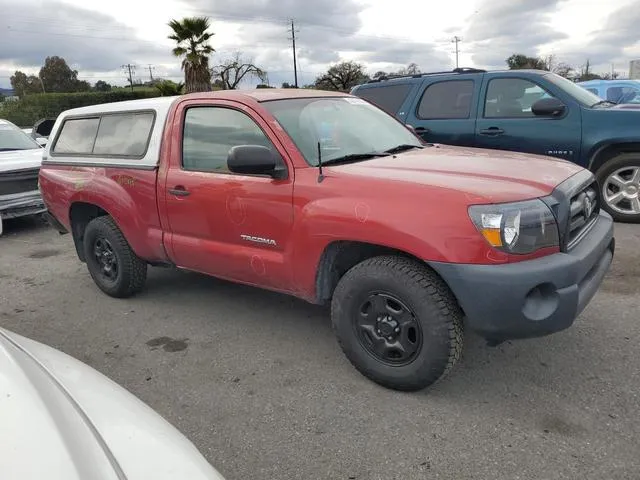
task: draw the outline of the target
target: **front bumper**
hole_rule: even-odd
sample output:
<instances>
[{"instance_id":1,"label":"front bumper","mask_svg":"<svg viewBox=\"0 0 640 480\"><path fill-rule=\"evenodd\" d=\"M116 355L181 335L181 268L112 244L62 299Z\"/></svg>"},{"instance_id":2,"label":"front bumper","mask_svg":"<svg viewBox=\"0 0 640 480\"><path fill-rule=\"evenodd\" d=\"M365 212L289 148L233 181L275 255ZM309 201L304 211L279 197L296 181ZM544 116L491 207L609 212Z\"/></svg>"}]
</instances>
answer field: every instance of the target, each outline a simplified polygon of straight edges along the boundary
<instances>
[{"instance_id":1,"label":"front bumper","mask_svg":"<svg viewBox=\"0 0 640 480\"><path fill-rule=\"evenodd\" d=\"M449 285L465 313L467 326L486 338L494 341L543 336L569 328L596 293L611 264L615 248L612 219L607 213L601 212L598 219L587 235L569 252L555 254L533 260L501 265L468 265L431 262L430 264Z\"/></svg>"},{"instance_id":2,"label":"front bumper","mask_svg":"<svg viewBox=\"0 0 640 480\"><path fill-rule=\"evenodd\" d=\"M22 193L0 196L0 217L2 220L43 213L46 209L44 202L38 190Z\"/></svg>"}]
</instances>

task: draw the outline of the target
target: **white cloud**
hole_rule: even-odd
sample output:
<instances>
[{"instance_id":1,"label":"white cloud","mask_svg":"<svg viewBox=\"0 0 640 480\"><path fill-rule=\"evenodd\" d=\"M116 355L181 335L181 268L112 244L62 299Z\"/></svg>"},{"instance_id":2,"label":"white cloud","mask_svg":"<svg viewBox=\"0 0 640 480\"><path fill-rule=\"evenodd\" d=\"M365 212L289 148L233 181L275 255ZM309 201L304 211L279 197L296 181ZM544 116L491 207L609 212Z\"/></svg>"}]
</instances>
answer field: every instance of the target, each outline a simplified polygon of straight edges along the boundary
<instances>
[{"instance_id":1,"label":"white cloud","mask_svg":"<svg viewBox=\"0 0 640 480\"><path fill-rule=\"evenodd\" d=\"M627 70L629 58L640 57L640 46L635 30L640 21L640 0L610 0L605 4L588 0L453 0L447 2L359 0L249 0L163 0L162 8L153 8L146 2L123 0L98 1L94 0L0 0L0 30L4 33L0 46L0 86L9 86L9 76L17 69L35 73L48 55L59 55L80 72L80 78L94 80L100 78L119 84L126 82L119 66L126 63L136 63L138 77L148 78L143 69L148 63L155 64L154 76L180 79L179 61L170 55L167 21L198 13L212 17L215 53L211 63L215 64L237 51L241 51L270 73L269 80L273 84L294 80L288 19L296 18L300 84L309 83L332 62L351 59L363 62L372 72L383 68L394 69L415 61L425 72L454 66L453 35L462 36L460 62L461 66L503 67L506 58L515 52L531 55L554 53L558 59L578 66L589 57L596 71L609 70L611 61L622 71Z\"/></svg>"}]
</instances>

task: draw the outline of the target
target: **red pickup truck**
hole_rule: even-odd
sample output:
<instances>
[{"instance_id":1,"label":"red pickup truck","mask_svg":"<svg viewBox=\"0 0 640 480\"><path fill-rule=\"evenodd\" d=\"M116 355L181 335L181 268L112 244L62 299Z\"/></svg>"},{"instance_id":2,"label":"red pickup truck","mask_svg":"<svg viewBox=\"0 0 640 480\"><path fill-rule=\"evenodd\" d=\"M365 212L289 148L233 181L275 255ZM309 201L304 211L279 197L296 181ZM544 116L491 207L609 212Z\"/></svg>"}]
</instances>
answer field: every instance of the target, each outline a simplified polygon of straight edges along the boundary
<instances>
[{"instance_id":1,"label":"red pickup truck","mask_svg":"<svg viewBox=\"0 0 640 480\"><path fill-rule=\"evenodd\" d=\"M613 219L600 208L599 190L592 173L570 162L531 155L427 144L396 119L366 101L347 94L300 89L258 89L254 91L223 91L99 105L66 111L56 119L44 156L38 181L51 223L62 233L70 232L78 255L101 290L114 297L127 297L143 289L148 266L169 265L292 295L315 304L331 304L332 323L345 355L362 374L386 387L404 390L423 389L444 376L461 356L464 328L476 331L492 342L546 335L569 327L595 294L614 258Z\"/></svg>"}]
</instances>

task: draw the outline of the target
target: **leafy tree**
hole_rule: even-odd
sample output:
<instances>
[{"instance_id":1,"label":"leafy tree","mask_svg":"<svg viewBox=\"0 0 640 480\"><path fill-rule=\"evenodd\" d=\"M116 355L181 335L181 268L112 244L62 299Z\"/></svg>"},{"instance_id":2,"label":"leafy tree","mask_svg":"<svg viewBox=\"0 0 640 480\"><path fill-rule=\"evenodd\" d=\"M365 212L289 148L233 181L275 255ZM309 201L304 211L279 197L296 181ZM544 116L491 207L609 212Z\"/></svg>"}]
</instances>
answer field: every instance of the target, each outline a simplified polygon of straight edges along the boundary
<instances>
[{"instance_id":1,"label":"leafy tree","mask_svg":"<svg viewBox=\"0 0 640 480\"><path fill-rule=\"evenodd\" d=\"M514 54L505 60L510 70L524 69L528 69L549 70L547 63L544 59L536 57L530 57L523 54Z\"/></svg>"},{"instance_id":2,"label":"leafy tree","mask_svg":"<svg viewBox=\"0 0 640 480\"><path fill-rule=\"evenodd\" d=\"M163 80L155 83L155 88L159 91L161 96L174 96L182 94L184 87L184 83L180 82L176 83L170 80Z\"/></svg>"},{"instance_id":3,"label":"leafy tree","mask_svg":"<svg viewBox=\"0 0 640 480\"><path fill-rule=\"evenodd\" d=\"M295 88L295 86L290 84L287 82L283 82L281 86L281 88L286 89L291 88Z\"/></svg>"},{"instance_id":4,"label":"leafy tree","mask_svg":"<svg viewBox=\"0 0 640 480\"><path fill-rule=\"evenodd\" d=\"M249 61L243 60L240 53L236 53L234 57L219 65L212 70L213 76L216 80L220 80L223 89L227 90L234 89L248 76L258 77L262 82L266 81L266 72Z\"/></svg>"},{"instance_id":5,"label":"leafy tree","mask_svg":"<svg viewBox=\"0 0 640 480\"><path fill-rule=\"evenodd\" d=\"M55 92L64 93L90 91L90 87L89 82L78 80L78 71L71 69L63 58L58 56L46 57L44 64L39 73L39 78L42 79L46 92Z\"/></svg>"},{"instance_id":6,"label":"leafy tree","mask_svg":"<svg viewBox=\"0 0 640 480\"><path fill-rule=\"evenodd\" d=\"M100 92L106 92L111 90L112 86L108 83L102 80L98 80L95 84L94 86L94 90Z\"/></svg>"},{"instance_id":7,"label":"leafy tree","mask_svg":"<svg viewBox=\"0 0 640 480\"><path fill-rule=\"evenodd\" d=\"M215 34L208 32L210 22L208 17L188 17L181 20L171 20L168 25L175 32L167 38L176 41L176 46L172 51L175 56L183 58L182 67L185 73L185 89L187 93L211 90L211 75L209 65L209 55L216 50L209 43L210 38Z\"/></svg>"},{"instance_id":8,"label":"leafy tree","mask_svg":"<svg viewBox=\"0 0 640 480\"><path fill-rule=\"evenodd\" d=\"M42 93L43 91L42 83L38 77L34 75L27 75L23 72L17 70L14 75L10 78L10 82L15 94L21 98L25 95L35 93Z\"/></svg>"},{"instance_id":9,"label":"leafy tree","mask_svg":"<svg viewBox=\"0 0 640 480\"><path fill-rule=\"evenodd\" d=\"M369 78L364 71L364 67L360 64L352 61L347 62L342 62L332 66L326 73L316 78L315 84L315 88L326 90L331 90L347 92L357 85L366 82Z\"/></svg>"}]
</instances>

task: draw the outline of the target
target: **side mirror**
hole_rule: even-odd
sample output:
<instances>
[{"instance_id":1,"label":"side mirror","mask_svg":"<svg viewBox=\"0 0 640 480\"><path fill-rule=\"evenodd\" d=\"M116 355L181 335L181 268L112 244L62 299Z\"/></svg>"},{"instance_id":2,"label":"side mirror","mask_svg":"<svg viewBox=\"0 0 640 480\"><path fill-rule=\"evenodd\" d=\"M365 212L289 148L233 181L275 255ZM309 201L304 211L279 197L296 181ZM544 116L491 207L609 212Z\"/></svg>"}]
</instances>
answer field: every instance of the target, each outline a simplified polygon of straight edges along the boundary
<instances>
[{"instance_id":1,"label":"side mirror","mask_svg":"<svg viewBox=\"0 0 640 480\"><path fill-rule=\"evenodd\" d=\"M238 174L261 175L268 175L277 178L283 178L286 174L286 169L278 166L277 158L269 148L258 145L242 145L232 147L229 152L227 160L227 165L230 171Z\"/></svg>"},{"instance_id":2,"label":"side mirror","mask_svg":"<svg viewBox=\"0 0 640 480\"><path fill-rule=\"evenodd\" d=\"M531 108L532 113L537 116L552 116L550 117L560 116L566 111L566 107L561 101L556 98L542 98L534 103Z\"/></svg>"}]
</instances>

